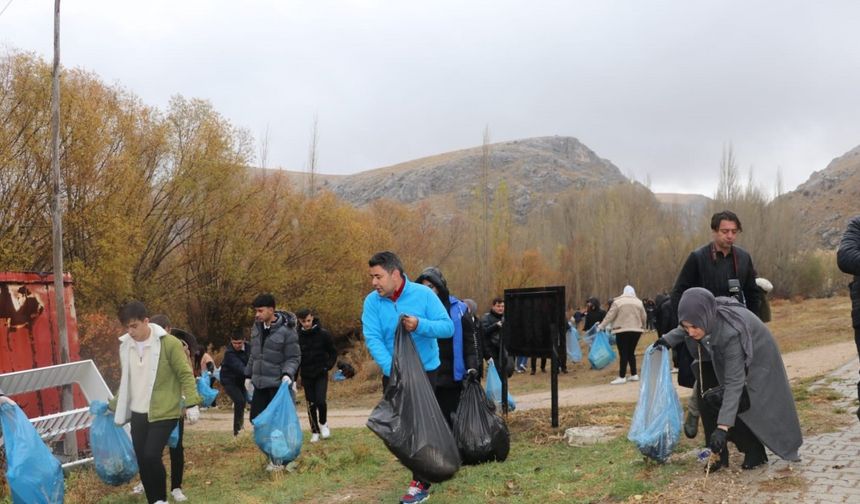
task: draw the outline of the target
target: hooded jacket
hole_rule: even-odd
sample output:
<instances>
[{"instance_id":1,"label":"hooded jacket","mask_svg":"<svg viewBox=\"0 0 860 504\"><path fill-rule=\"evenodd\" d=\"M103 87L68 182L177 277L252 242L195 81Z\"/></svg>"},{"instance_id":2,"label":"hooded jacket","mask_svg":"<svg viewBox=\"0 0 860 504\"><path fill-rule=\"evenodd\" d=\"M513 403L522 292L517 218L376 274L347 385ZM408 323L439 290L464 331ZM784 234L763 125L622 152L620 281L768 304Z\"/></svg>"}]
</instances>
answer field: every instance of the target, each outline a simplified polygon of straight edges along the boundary
<instances>
[{"instance_id":1,"label":"hooded jacket","mask_svg":"<svg viewBox=\"0 0 860 504\"><path fill-rule=\"evenodd\" d=\"M334 346L330 333L322 327L319 319L314 318L314 326L307 330L300 326L298 331L302 357L299 372L302 378L315 378L326 373L335 365L337 358L337 352Z\"/></svg>"},{"instance_id":2,"label":"hooded jacket","mask_svg":"<svg viewBox=\"0 0 860 504\"><path fill-rule=\"evenodd\" d=\"M175 337L167 333L159 325L149 323L152 339L150 381L148 387L151 391L151 396L147 421L152 422L163 420L178 419L181 415L182 400L187 408L202 403L196 389L196 383L181 342ZM129 381L130 377L129 352L135 342L127 332L119 338L120 343L119 352L121 367L121 378L118 393L109 403L109 409L115 412L115 422L120 426L131 420Z\"/></svg>"},{"instance_id":3,"label":"hooded jacket","mask_svg":"<svg viewBox=\"0 0 860 504\"><path fill-rule=\"evenodd\" d=\"M855 330L860 330L860 216L852 219L849 223L840 243L837 254L837 264L840 270L846 273L854 276L853 280L849 285L849 291L852 304L852 325ZM859 349L860 347L860 341L855 334L855 339Z\"/></svg>"},{"instance_id":4,"label":"hooded jacket","mask_svg":"<svg viewBox=\"0 0 860 504\"><path fill-rule=\"evenodd\" d=\"M256 321L251 331L250 353L248 362L245 368L245 376L251 378L254 387L258 389L279 387L284 374L295 380L297 371L301 361L301 354L296 327L296 317L292 313L279 311L270 327L267 336L262 322Z\"/></svg>"},{"instance_id":5,"label":"hooded jacket","mask_svg":"<svg viewBox=\"0 0 860 504\"><path fill-rule=\"evenodd\" d=\"M454 334L452 338L438 341L439 349L440 364L437 376L437 387L452 387L459 386L468 369L478 370L479 360L479 353L475 335L472 317L465 303L455 297L450 295L446 281L440 270L432 267L424 270L416 280L417 284L427 280L437 289L439 298L445 306L454 325Z\"/></svg>"},{"instance_id":6,"label":"hooded jacket","mask_svg":"<svg viewBox=\"0 0 860 504\"><path fill-rule=\"evenodd\" d=\"M640 333L644 332L647 320L647 315L645 311L643 303L635 294L632 287L626 286L624 293L620 296L615 298L604 318L598 326L601 330L608 325L612 323L612 330L613 334L629 332L636 332ZM626 287L630 287L629 291Z\"/></svg>"}]
</instances>

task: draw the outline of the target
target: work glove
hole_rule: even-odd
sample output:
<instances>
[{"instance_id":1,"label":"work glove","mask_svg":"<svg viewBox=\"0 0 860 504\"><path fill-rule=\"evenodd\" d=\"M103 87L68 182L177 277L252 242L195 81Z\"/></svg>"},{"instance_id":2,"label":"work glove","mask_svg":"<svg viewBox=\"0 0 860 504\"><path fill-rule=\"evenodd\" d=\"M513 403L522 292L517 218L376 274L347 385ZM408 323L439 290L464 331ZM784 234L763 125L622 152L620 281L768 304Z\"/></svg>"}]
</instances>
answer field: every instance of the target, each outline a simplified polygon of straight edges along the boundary
<instances>
[{"instance_id":1,"label":"work glove","mask_svg":"<svg viewBox=\"0 0 860 504\"><path fill-rule=\"evenodd\" d=\"M200 418L200 412L199 407L196 405L186 409L186 417L188 421L191 425L195 424Z\"/></svg>"},{"instance_id":2,"label":"work glove","mask_svg":"<svg viewBox=\"0 0 860 504\"><path fill-rule=\"evenodd\" d=\"M720 453L726 447L727 437L727 431L718 428L711 434L710 438L709 447L713 453Z\"/></svg>"},{"instance_id":3,"label":"work glove","mask_svg":"<svg viewBox=\"0 0 860 504\"><path fill-rule=\"evenodd\" d=\"M0 396L0 404L2 404L17 405L12 399L4 395L5 396Z\"/></svg>"},{"instance_id":4,"label":"work glove","mask_svg":"<svg viewBox=\"0 0 860 504\"><path fill-rule=\"evenodd\" d=\"M662 347L668 350L672 349L668 341L661 337L654 342L653 346L656 350L658 347Z\"/></svg>"},{"instance_id":5,"label":"work glove","mask_svg":"<svg viewBox=\"0 0 860 504\"><path fill-rule=\"evenodd\" d=\"M248 391L252 390L253 388L252 380L250 378L246 378L244 382L245 388Z\"/></svg>"},{"instance_id":6,"label":"work glove","mask_svg":"<svg viewBox=\"0 0 860 504\"><path fill-rule=\"evenodd\" d=\"M284 375L282 378L282 383L286 383L290 386L293 382L291 378L287 375Z\"/></svg>"}]
</instances>

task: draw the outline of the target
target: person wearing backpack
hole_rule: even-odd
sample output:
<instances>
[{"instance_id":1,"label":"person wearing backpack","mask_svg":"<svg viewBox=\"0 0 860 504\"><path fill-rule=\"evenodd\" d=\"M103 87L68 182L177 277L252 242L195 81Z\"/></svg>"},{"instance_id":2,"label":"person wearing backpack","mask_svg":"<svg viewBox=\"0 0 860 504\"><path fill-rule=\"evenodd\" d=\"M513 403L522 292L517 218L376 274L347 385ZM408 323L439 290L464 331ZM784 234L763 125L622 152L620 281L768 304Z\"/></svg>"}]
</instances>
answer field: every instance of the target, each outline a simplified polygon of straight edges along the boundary
<instances>
[{"instance_id":1,"label":"person wearing backpack","mask_svg":"<svg viewBox=\"0 0 860 504\"><path fill-rule=\"evenodd\" d=\"M436 397L448 425L453 429L453 416L459 404L463 380L470 376L478 378L478 363L480 359L472 321L472 316L466 304L454 296L450 295L445 278L437 267L428 267L423 270L416 280L433 290L447 310L454 325L454 334L452 338L438 340L440 363L435 390Z\"/></svg>"},{"instance_id":2,"label":"person wearing backpack","mask_svg":"<svg viewBox=\"0 0 860 504\"><path fill-rule=\"evenodd\" d=\"M252 303L255 313L255 322L251 331L250 355L245 370L245 389L255 388L251 403L250 421L264 411L277 393L282 383L293 385L301 360L301 351L298 339L295 314L275 310L275 297L270 292L256 296ZM283 470L284 466L271 461L265 468L269 471Z\"/></svg>"},{"instance_id":3,"label":"person wearing backpack","mask_svg":"<svg viewBox=\"0 0 860 504\"><path fill-rule=\"evenodd\" d=\"M326 401L328 378L328 372L335 364L337 360L337 353L330 333L323 328L318 318L308 309L303 309L298 311L296 315L300 324L299 331L299 341L302 358L299 370L307 404L308 416L312 434L310 442L315 443L321 439L328 439L331 434L327 422L327 405Z\"/></svg>"}]
</instances>

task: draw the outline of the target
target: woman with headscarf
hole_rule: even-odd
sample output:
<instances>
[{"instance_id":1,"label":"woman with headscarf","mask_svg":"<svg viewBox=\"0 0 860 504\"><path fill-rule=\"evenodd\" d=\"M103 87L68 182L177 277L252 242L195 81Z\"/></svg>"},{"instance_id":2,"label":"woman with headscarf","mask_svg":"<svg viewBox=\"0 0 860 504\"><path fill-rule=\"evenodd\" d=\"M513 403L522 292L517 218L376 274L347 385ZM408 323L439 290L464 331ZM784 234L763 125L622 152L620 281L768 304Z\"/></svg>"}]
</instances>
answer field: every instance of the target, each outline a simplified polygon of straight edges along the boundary
<instances>
[{"instance_id":1,"label":"woman with headscarf","mask_svg":"<svg viewBox=\"0 0 860 504\"><path fill-rule=\"evenodd\" d=\"M619 376L609 383L618 386L627 382L626 372L629 365L631 375L629 381L639 381L636 365L635 350L641 335L645 330L647 319L646 312L642 301L636 295L633 286L628 285L624 287L622 295L614 299L606 315L598 325L598 329L602 330L608 325L612 324L612 331L616 336L616 343L620 354L619 365Z\"/></svg>"},{"instance_id":2,"label":"woman with headscarf","mask_svg":"<svg viewBox=\"0 0 860 504\"><path fill-rule=\"evenodd\" d=\"M698 372L699 361L711 360L713 373L702 373L693 392L701 396L716 395L722 390L722 400L709 401L703 397L702 419L710 449L720 455L720 460L710 463L709 467L712 471L728 465L727 440L731 440L744 455L742 469L751 469L767 462L765 446L778 456L789 461L799 461L798 450L802 443L802 435L793 397L778 346L766 325L734 298L722 297L715 298L711 292L703 288L690 288L683 293L678 308L679 327L658 340L654 344L669 347L684 340L692 354L698 361L693 364L694 372Z\"/></svg>"}]
</instances>

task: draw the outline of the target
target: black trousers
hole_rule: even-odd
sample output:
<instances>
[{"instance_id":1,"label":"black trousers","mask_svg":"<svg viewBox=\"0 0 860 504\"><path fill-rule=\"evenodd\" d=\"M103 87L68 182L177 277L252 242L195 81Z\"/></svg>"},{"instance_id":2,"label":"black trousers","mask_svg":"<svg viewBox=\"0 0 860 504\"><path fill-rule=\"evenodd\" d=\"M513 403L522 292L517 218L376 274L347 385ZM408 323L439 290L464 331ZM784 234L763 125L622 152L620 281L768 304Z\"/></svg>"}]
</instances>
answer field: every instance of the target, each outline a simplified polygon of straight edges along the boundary
<instances>
[{"instance_id":1,"label":"black trousers","mask_svg":"<svg viewBox=\"0 0 860 504\"><path fill-rule=\"evenodd\" d=\"M636 375L637 373L635 354L636 347L641 336L640 332L621 332L616 334L616 342L619 352L619 377L626 377L626 369L629 365L631 375Z\"/></svg>"},{"instance_id":2,"label":"black trousers","mask_svg":"<svg viewBox=\"0 0 860 504\"><path fill-rule=\"evenodd\" d=\"M318 376L309 378L302 376L302 383L307 404L308 416L312 433L320 433L320 424L327 424L327 407L326 398L327 394L328 374L324 373Z\"/></svg>"},{"instance_id":3,"label":"black trousers","mask_svg":"<svg viewBox=\"0 0 860 504\"><path fill-rule=\"evenodd\" d=\"M246 403L246 390L243 383L238 385L231 382L226 383L222 382L223 387L233 403L234 418L233 425L233 433L236 434L242 429L244 421L244 411Z\"/></svg>"},{"instance_id":4,"label":"black trousers","mask_svg":"<svg viewBox=\"0 0 860 504\"><path fill-rule=\"evenodd\" d=\"M453 429L453 415L456 411L459 405L460 400L460 396L462 389L458 381L457 383L450 387L435 387L435 395L444 416L450 428Z\"/></svg>"},{"instance_id":5,"label":"black trousers","mask_svg":"<svg viewBox=\"0 0 860 504\"><path fill-rule=\"evenodd\" d=\"M547 359L546 357L540 357L540 367L542 372L545 372ZM534 373L536 372L537 357L531 357L531 372Z\"/></svg>"},{"instance_id":6,"label":"black trousers","mask_svg":"<svg viewBox=\"0 0 860 504\"><path fill-rule=\"evenodd\" d=\"M162 459L163 452L171 432L176 425L177 420L173 419L149 422L147 413L132 412L130 425L132 442L148 504L152 504L160 500L167 501L166 478L166 471Z\"/></svg>"},{"instance_id":7,"label":"black trousers","mask_svg":"<svg viewBox=\"0 0 860 504\"><path fill-rule=\"evenodd\" d=\"M184 417L180 417L178 421L179 436L179 440L176 448L169 448L171 471L171 490L182 487L184 468L184 449L183 445L184 435Z\"/></svg>"},{"instance_id":8,"label":"black trousers","mask_svg":"<svg viewBox=\"0 0 860 504\"><path fill-rule=\"evenodd\" d=\"M252 420L258 415L263 412L278 392L279 387L272 387L270 388L263 388L259 389L255 388L252 399L249 418Z\"/></svg>"},{"instance_id":9,"label":"black trousers","mask_svg":"<svg viewBox=\"0 0 860 504\"><path fill-rule=\"evenodd\" d=\"M711 434L717 429L719 410L710 407L702 400L700 391L697 387L702 387L706 390L719 385L711 361L702 362L702 377L694 389L704 430L706 443L710 441ZM761 442L743 421L740 417L736 417L734 426L729 429L727 439L733 442L741 453L758 453L765 454L764 447Z\"/></svg>"},{"instance_id":10,"label":"black trousers","mask_svg":"<svg viewBox=\"0 0 860 504\"><path fill-rule=\"evenodd\" d=\"M427 377L431 387L435 392L437 377L437 373L438 369L430 371L425 371ZM415 473L412 474L412 479L419 482L428 489L430 487L431 483L423 480ZM383 375L382 381L383 385L383 393L387 389L389 382L389 377Z\"/></svg>"}]
</instances>

